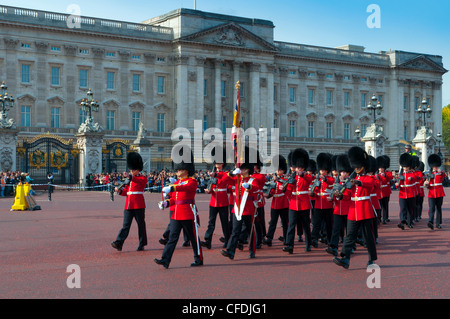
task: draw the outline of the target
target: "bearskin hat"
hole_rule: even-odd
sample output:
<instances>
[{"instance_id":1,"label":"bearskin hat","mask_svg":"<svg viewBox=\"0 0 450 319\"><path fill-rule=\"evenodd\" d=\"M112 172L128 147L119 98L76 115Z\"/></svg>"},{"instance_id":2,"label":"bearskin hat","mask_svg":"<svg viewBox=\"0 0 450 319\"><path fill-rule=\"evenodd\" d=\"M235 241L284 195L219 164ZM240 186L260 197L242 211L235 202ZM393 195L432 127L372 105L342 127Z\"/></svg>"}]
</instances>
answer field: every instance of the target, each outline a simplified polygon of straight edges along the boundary
<instances>
[{"instance_id":1,"label":"bearskin hat","mask_svg":"<svg viewBox=\"0 0 450 319\"><path fill-rule=\"evenodd\" d=\"M377 166L377 159L374 157L370 155L368 155L368 166L366 168L366 172L369 173L376 173L378 167Z\"/></svg>"},{"instance_id":2,"label":"bearskin hat","mask_svg":"<svg viewBox=\"0 0 450 319\"><path fill-rule=\"evenodd\" d=\"M311 159L309 159L309 161L308 165L306 169L306 171L309 171L313 173L314 175L317 171L317 165L315 160Z\"/></svg>"},{"instance_id":3,"label":"bearskin hat","mask_svg":"<svg viewBox=\"0 0 450 319\"><path fill-rule=\"evenodd\" d=\"M422 172L423 172L425 168L425 164L421 161L419 161L419 164L418 169Z\"/></svg>"},{"instance_id":4,"label":"bearskin hat","mask_svg":"<svg viewBox=\"0 0 450 319\"><path fill-rule=\"evenodd\" d=\"M413 158L413 162L412 166L413 168L417 168L419 166L420 160L418 156L414 155L411 157Z\"/></svg>"},{"instance_id":5,"label":"bearskin hat","mask_svg":"<svg viewBox=\"0 0 450 319\"><path fill-rule=\"evenodd\" d=\"M338 155L332 155L331 158L331 171L335 171L337 170L337 166L336 162L337 158Z\"/></svg>"},{"instance_id":6,"label":"bearskin hat","mask_svg":"<svg viewBox=\"0 0 450 319\"><path fill-rule=\"evenodd\" d=\"M381 155L384 157L385 163L385 167L383 168L388 169L390 166L390 157L386 155Z\"/></svg>"},{"instance_id":7,"label":"bearskin hat","mask_svg":"<svg viewBox=\"0 0 450 319\"><path fill-rule=\"evenodd\" d=\"M400 157L399 162L401 166L406 167L412 167L413 163L413 156L408 153L404 153L400 155Z\"/></svg>"},{"instance_id":8,"label":"bearskin hat","mask_svg":"<svg viewBox=\"0 0 450 319\"><path fill-rule=\"evenodd\" d=\"M353 169L358 168L364 167L367 168L368 164L368 155L365 150L359 147L355 146L350 148L348 152L348 156L350 163L350 164Z\"/></svg>"},{"instance_id":9,"label":"bearskin hat","mask_svg":"<svg viewBox=\"0 0 450 319\"><path fill-rule=\"evenodd\" d=\"M341 154L336 156L336 169L338 172L342 172L342 171L351 173L353 170L351 166L350 167L350 162L348 157L347 154Z\"/></svg>"},{"instance_id":10,"label":"bearskin hat","mask_svg":"<svg viewBox=\"0 0 450 319\"><path fill-rule=\"evenodd\" d=\"M129 152L127 155L127 165L130 170L137 170L142 171L143 169L143 161L141 155L137 152Z\"/></svg>"},{"instance_id":11,"label":"bearskin hat","mask_svg":"<svg viewBox=\"0 0 450 319\"><path fill-rule=\"evenodd\" d=\"M431 154L428 158L428 164L431 168L436 167L440 167L442 164L442 160L439 155L435 154Z\"/></svg>"},{"instance_id":12,"label":"bearskin hat","mask_svg":"<svg viewBox=\"0 0 450 319\"><path fill-rule=\"evenodd\" d=\"M187 170L189 176L193 176L195 174L195 170L194 157L192 152L188 146L185 145L179 149L178 150L178 155L183 158L184 158L184 153L187 149L190 154L190 159L186 161L182 160L179 162L174 162L172 159L172 166L174 171L181 170ZM172 155L173 153L175 151L172 151Z\"/></svg>"},{"instance_id":13,"label":"bearskin hat","mask_svg":"<svg viewBox=\"0 0 450 319\"><path fill-rule=\"evenodd\" d=\"M272 163L278 163L277 170L284 170L285 173L287 173L287 165L286 158L284 156L280 155L273 156Z\"/></svg>"},{"instance_id":14,"label":"bearskin hat","mask_svg":"<svg viewBox=\"0 0 450 319\"><path fill-rule=\"evenodd\" d=\"M317 157L317 166L318 170L325 170L329 172L331 172L332 166L332 160L330 154L326 153L319 153Z\"/></svg>"},{"instance_id":15,"label":"bearskin hat","mask_svg":"<svg viewBox=\"0 0 450 319\"><path fill-rule=\"evenodd\" d=\"M386 169L386 160L384 156L382 155L383 156L378 156L376 159L377 164L377 168L382 168Z\"/></svg>"},{"instance_id":16,"label":"bearskin hat","mask_svg":"<svg viewBox=\"0 0 450 319\"><path fill-rule=\"evenodd\" d=\"M307 151L302 148L298 148L294 150L289 154L288 159L290 160L289 165L290 167L294 167L294 168L298 167L305 168L305 170L309 163L309 155Z\"/></svg>"}]
</instances>

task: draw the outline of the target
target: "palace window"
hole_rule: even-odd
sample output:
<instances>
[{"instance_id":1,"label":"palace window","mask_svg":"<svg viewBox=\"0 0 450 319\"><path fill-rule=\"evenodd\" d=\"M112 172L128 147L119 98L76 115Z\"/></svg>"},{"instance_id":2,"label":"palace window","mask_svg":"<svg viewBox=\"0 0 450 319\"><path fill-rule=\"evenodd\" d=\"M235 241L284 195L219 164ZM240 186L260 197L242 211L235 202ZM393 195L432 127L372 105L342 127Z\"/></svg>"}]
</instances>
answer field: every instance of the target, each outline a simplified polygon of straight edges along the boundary
<instances>
[{"instance_id":1,"label":"palace window","mask_svg":"<svg viewBox=\"0 0 450 319\"><path fill-rule=\"evenodd\" d=\"M51 67L51 85L58 86L60 85L60 67Z\"/></svg>"},{"instance_id":2,"label":"palace window","mask_svg":"<svg viewBox=\"0 0 450 319\"><path fill-rule=\"evenodd\" d=\"M30 83L30 65L28 64L22 64L21 67L21 82L24 83Z\"/></svg>"},{"instance_id":3,"label":"palace window","mask_svg":"<svg viewBox=\"0 0 450 319\"><path fill-rule=\"evenodd\" d=\"M132 112L132 129L133 131L137 131L139 130L139 126L141 114L140 112Z\"/></svg>"},{"instance_id":4,"label":"palace window","mask_svg":"<svg viewBox=\"0 0 450 319\"><path fill-rule=\"evenodd\" d=\"M115 111L107 111L106 118L106 129L109 130L114 130L115 128Z\"/></svg>"},{"instance_id":5,"label":"palace window","mask_svg":"<svg viewBox=\"0 0 450 319\"><path fill-rule=\"evenodd\" d=\"M157 81L157 93L160 94L164 94L165 92L165 77L163 76L158 76Z\"/></svg>"},{"instance_id":6,"label":"palace window","mask_svg":"<svg viewBox=\"0 0 450 319\"><path fill-rule=\"evenodd\" d=\"M51 109L51 115L50 124L51 128L60 128L60 108L54 107L52 108Z\"/></svg>"},{"instance_id":7,"label":"palace window","mask_svg":"<svg viewBox=\"0 0 450 319\"><path fill-rule=\"evenodd\" d=\"M157 131L160 132L164 132L165 130L165 114L163 113L158 113L157 118Z\"/></svg>"},{"instance_id":8,"label":"palace window","mask_svg":"<svg viewBox=\"0 0 450 319\"><path fill-rule=\"evenodd\" d=\"M31 125L31 106L21 106L21 126L26 127L30 127Z\"/></svg>"},{"instance_id":9,"label":"palace window","mask_svg":"<svg viewBox=\"0 0 450 319\"><path fill-rule=\"evenodd\" d=\"M108 72L107 73L106 86L107 90L114 90L115 88L115 73L110 71Z\"/></svg>"}]
</instances>

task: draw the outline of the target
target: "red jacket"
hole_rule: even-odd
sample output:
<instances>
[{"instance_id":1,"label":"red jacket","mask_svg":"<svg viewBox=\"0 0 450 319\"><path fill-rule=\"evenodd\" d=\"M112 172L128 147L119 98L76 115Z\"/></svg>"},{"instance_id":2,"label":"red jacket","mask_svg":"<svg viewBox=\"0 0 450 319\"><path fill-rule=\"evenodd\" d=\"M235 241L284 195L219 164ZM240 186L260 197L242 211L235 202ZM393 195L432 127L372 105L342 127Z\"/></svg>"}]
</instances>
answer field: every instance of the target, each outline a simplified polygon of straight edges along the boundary
<instances>
[{"instance_id":1,"label":"red jacket","mask_svg":"<svg viewBox=\"0 0 450 319\"><path fill-rule=\"evenodd\" d=\"M217 175L218 183L212 186L211 189L211 198L209 206L214 207L221 207L228 206L229 204L228 193L227 194L229 182L226 181L225 178L228 174L225 172L217 172Z\"/></svg>"},{"instance_id":2,"label":"red jacket","mask_svg":"<svg viewBox=\"0 0 450 319\"><path fill-rule=\"evenodd\" d=\"M380 180L381 186L381 194L382 198L390 196L392 191L391 192L390 182L393 178L392 173L389 171L385 171L385 173L383 174L378 174Z\"/></svg>"},{"instance_id":3,"label":"red jacket","mask_svg":"<svg viewBox=\"0 0 450 319\"><path fill-rule=\"evenodd\" d=\"M371 192L371 194L370 194L373 207L377 210L381 209L380 202L379 204L379 200L381 197L381 184L379 179L372 175L372 177L374 181L374 187Z\"/></svg>"},{"instance_id":4,"label":"red jacket","mask_svg":"<svg viewBox=\"0 0 450 319\"><path fill-rule=\"evenodd\" d=\"M258 200L257 194L258 195L259 188L258 184L255 179L250 176L244 177L241 176L239 187L237 188L239 192L239 196L236 195L236 188L234 192L235 201L239 198L239 204L241 204L242 197L244 192L248 192L248 196L244 206L243 215L254 216L255 212L255 206L254 201ZM232 176L234 177L228 175L226 179L229 183L236 184L237 180L237 176ZM243 183L247 183L251 184L250 190L245 189L242 185ZM235 213L236 206L235 204L231 213Z\"/></svg>"},{"instance_id":5,"label":"red jacket","mask_svg":"<svg viewBox=\"0 0 450 319\"><path fill-rule=\"evenodd\" d=\"M132 179L129 185L126 185L120 194L122 196L126 196L125 210L137 209L146 208L145 202L143 194L147 183L147 178L144 176L139 174L132 177Z\"/></svg>"},{"instance_id":6,"label":"red jacket","mask_svg":"<svg viewBox=\"0 0 450 319\"><path fill-rule=\"evenodd\" d=\"M338 215L348 215L348 213L350 206L352 202L351 199L352 193L351 189L345 189L343 193L342 194L342 198L339 199L337 198L334 199L334 209L333 214ZM340 182L341 186L344 183Z\"/></svg>"},{"instance_id":7,"label":"red jacket","mask_svg":"<svg viewBox=\"0 0 450 319\"><path fill-rule=\"evenodd\" d=\"M178 179L173 185L175 189L170 193L169 206L173 208L173 212L170 219L179 220L194 220L194 214L192 210L191 204L195 204L195 197L198 184L197 180L193 178L189 177L184 179Z\"/></svg>"},{"instance_id":8,"label":"red jacket","mask_svg":"<svg viewBox=\"0 0 450 319\"><path fill-rule=\"evenodd\" d=\"M287 177L282 175L276 183L276 187L270 191L270 197L272 197L271 208L274 209L284 209L289 207L289 201L288 197L287 190L283 190L283 183L286 181Z\"/></svg>"},{"instance_id":9,"label":"red jacket","mask_svg":"<svg viewBox=\"0 0 450 319\"><path fill-rule=\"evenodd\" d=\"M353 186L351 189L352 193L351 198L352 203L350 205L348 216L348 220L355 221L359 221L367 219L371 219L375 217L374 209L371 202L370 195L372 190L374 186L374 180L371 176L363 175L359 175L354 179L361 182L363 184L360 186Z\"/></svg>"},{"instance_id":10,"label":"red jacket","mask_svg":"<svg viewBox=\"0 0 450 319\"><path fill-rule=\"evenodd\" d=\"M433 171L434 176L435 177L430 179L428 197L431 198L436 198L445 196L445 194L444 189L442 184L446 176L447 175L443 172L439 173Z\"/></svg>"},{"instance_id":11,"label":"red jacket","mask_svg":"<svg viewBox=\"0 0 450 319\"><path fill-rule=\"evenodd\" d=\"M399 183L399 188L400 186L399 193L399 198L405 199L415 197L416 195L416 180L414 172L410 171L406 172L404 172L403 175L405 178L404 180L400 180Z\"/></svg>"},{"instance_id":12,"label":"red jacket","mask_svg":"<svg viewBox=\"0 0 450 319\"><path fill-rule=\"evenodd\" d=\"M263 188L265 184L267 181L266 176L265 174L255 173L251 175L252 176L257 184L258 184L258 188L257 195L260 195L261 200L259 201L258 202L258 208L260 207L264 207L265 205L265 199L263 195Z\"/></svg>"},{"instance_id":13,"label":"red jacket","mask_svg":"<svg viewBox=\"0 0 450 319\"><path fill-rule=\"evenodd\" d=\"M305 173L303 176L295 175L295 184L290 184L287 186L287 190L289 193L289 208L296 211L307 210L311 208L311 203L309 195L309 189L313 179L311 175Z\"/></svg>"},{"instance_id":14,"label":"red jacket","mask_svg":"<svg viewBox=\"0 0 450 319\"><path fill-rule=\"evenodd\" d=\"M314 191L316 199L314 208L317 209L332 209L333 207L333 202L327 199L330 195L335 180L330 176L325 176L322 180L320 188L316 188L315 193Z\"/></svg>"}]
</instances>

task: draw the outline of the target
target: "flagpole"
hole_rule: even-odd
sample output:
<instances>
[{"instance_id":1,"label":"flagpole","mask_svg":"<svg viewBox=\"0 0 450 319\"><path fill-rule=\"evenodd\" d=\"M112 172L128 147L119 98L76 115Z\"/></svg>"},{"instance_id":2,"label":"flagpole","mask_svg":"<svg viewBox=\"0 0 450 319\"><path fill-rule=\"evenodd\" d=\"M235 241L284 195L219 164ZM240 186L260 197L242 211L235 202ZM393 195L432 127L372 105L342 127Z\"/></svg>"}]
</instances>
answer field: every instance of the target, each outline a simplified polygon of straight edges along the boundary
<instances>
[{"instance_id":1,"label":"flagpole","mask_svg":"<svg viewBox=\"0 0 450 319\"><path fill-rule=\"evenodd\" d=\"M234 114L233 125L234 130L235 128L235 133L233 136L233 141L235 160L236 168L240 168L240 158L241 154L240 150L240 129L242 128L242 124L240 110L240 84L238 80L235 85L236 91L236 105ZM240 194L240 190L241 174L237 174L237 179L235 187L236 196L235 197L235 207L237 210L237 212L235 208L235 216L238 216L240 209L240 202L241 198Z\"/></svg>"}]
</instances>

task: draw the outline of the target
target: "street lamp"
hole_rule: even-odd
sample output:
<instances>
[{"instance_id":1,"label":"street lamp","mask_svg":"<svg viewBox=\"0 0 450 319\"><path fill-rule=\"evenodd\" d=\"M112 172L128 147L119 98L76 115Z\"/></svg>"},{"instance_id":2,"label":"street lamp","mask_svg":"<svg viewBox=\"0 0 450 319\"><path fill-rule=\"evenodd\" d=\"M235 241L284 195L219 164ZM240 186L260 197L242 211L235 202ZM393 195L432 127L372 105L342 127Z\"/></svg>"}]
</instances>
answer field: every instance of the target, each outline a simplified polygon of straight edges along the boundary
<instances>
[{"instance_id":1,"label":"street lamp","mask_svg":"<svg viewBox=\"0 0 450 319\"><path fill-rule=\"evenodd\" d=\"M80 124L79 133L84 132L98 132L103 129L99 126L99 124L98 123L94 123L92 112L98 112L99 110L99 105L98 101L94 100L94 95L90 88L87 93L87 98L83 99L82 100L80 104L82 108L82 110L86 113L88 113L85 123Z\"/></svg>"},{"instance_id":2,"label":"street lamp","mask_svg":"<svg viewBox=\"0 0 450 319\"><path fill-rule=\"evenodd\" d=\"M4 80L0 86L0 103L1 109L0 128L10 128L14 126L14 120L12 119L7 120L8 114L8 112L14 105L15 100L12 95L8 95L7 88L7 87Z\"/></svg>"},{"instance_id":3,"label":"street lamp","mask_svg":"<svg viewBox=\"0 0 450 319\"><path fill-rule=\"evenodd\" d=\"M442 135L439 131L437 134L438 142L438 156L442 159L443 157L441 151L440 146Z\"/></svg>"},{"instance_id":4,"label":"street lamp","mask_svg":"<svg viewBox=\"0 0 450 319\"><path fill-rule=\"evenodd\" d=\"M431 113L432 111L429 105L428 106L428 102L425 97L422 100L421 104L416 112L419 113L419 118L421 117L420 113L422 113L423 117L423 126L427 127L426 126L426 118L430 118L431 117Z\"/></svg>"},{"instance_id":5,"label":"street lamp","mask_svg":"<svg viewBox=\"0 0 450 319\"><path fill-rule=\"evenodd\" d=\"M367 106L367 108L368 110L373 112L373 122L376 126L376 114L381 115L381 110L382 112L383 107L378 99L374 93L371 99L371 100Z\"/></svg>"},{"instance_id":6,"label":"street lamp","mask_svg":"<svg viewBox=\"0 0 450 319\"><path fill-rule=\"evenodd\" d=\"M355 133L357 142L357 145L359 145L360 140L361 136L361 132L359 128L359 126L357 126L357 127L354 133Z\"/></svg>"}]
</instances>

